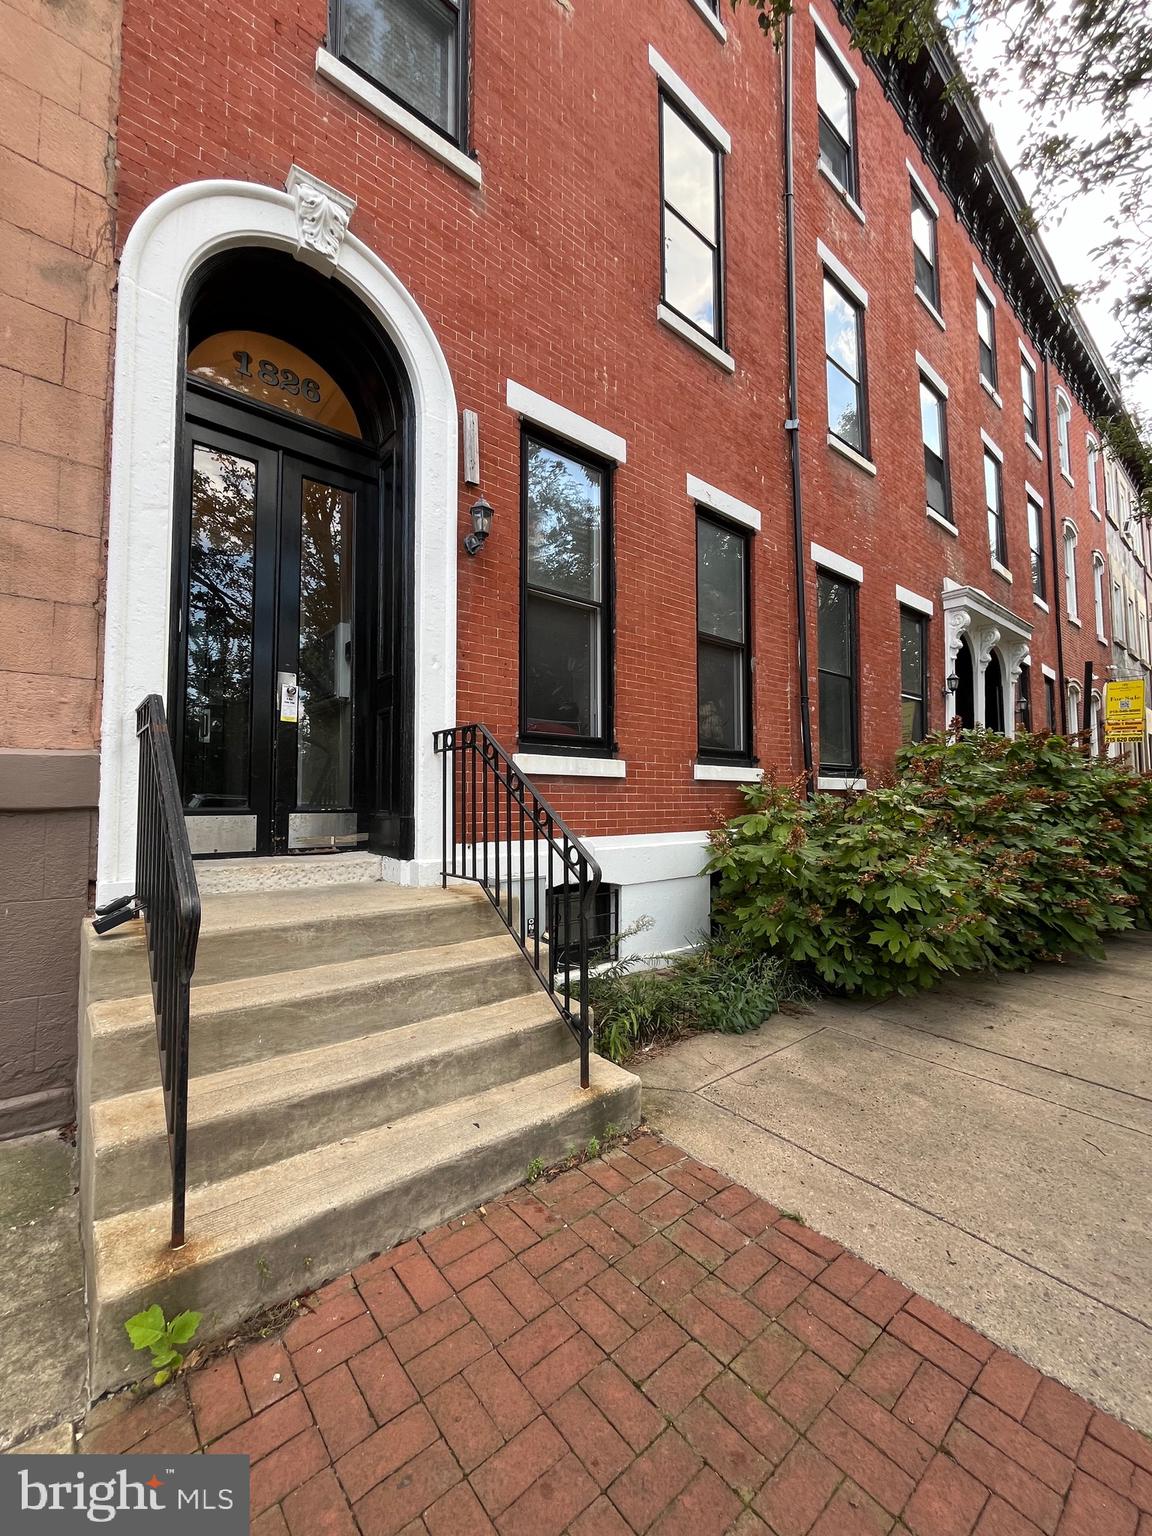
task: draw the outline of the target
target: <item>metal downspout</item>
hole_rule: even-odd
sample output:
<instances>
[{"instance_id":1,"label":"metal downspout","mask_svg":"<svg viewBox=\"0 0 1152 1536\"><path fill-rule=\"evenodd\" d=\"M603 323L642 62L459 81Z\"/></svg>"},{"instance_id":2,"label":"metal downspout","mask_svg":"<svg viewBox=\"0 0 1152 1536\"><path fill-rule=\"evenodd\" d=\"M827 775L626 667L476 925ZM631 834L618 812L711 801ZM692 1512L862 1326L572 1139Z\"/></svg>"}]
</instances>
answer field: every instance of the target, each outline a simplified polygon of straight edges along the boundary
<instances>
[{"instance_id":1,"label":"metal downspout","mask_svg":"<svg viewBox=\"0 0 1152 1536\"><path fill-rule=\"evenodd\" d=\"M1051 394L1048 351L1044 348L1042 355L1045 408L1045 446L1047 465L1047 482L1053 580L1052 607L1055 620L1058 679L1058 698L1061 732L1066 735L1068 729L1067 706L1067 681L1065 673L1063 634L1063 617L1064 591L1061 579L1058 550L1062 542L1058 529L1055 502L1055 481L1051 416Z\"/></svg>"}]
</instances>

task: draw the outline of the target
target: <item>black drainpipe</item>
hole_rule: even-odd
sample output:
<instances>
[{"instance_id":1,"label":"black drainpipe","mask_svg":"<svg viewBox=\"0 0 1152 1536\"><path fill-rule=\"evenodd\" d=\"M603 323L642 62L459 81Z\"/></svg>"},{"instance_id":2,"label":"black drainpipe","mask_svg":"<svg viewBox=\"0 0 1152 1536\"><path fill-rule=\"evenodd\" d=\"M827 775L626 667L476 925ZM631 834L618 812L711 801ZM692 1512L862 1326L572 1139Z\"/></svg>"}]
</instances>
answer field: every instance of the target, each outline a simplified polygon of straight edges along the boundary
<instances>
[{"instance_id":1,"label":"black drainpipe","mask_svg":"<svg viewBox=\"0 0 1152 1536\"><path fill-rule=\"evenodd\" d=\"M1063 613L1063 589L1058 552L1059 546L1063 543L1058 531L1055 501L1055 479L1051 414L1051 399L1048 352L1046 347L1042 352L1045 411L1045 444L1047 463L1047 479L1053 585L1052 592L1052 613L1055 620L1058 680L1057 685L1059 712L1062 733L1067 734L1068 727L1067 710L1067 692L1065 672L1062 617Z\"/></svg>"},{"instance_id":2,"label":"black drainpipe","mask_svg":"<svg viewBox=\"0 0 1152 1536\"><path fill-rule=\"evenodd\" d=\"M815 789L809 677L806 588L806 571L799 432L797 314L795 262L793 91L793 17L790 10L785 21L784 58L784 166L785 188L787 328L788 334L788 418L785 423L790 442L793 537L796 598L800 723L806 791L810 795Z\"/></svg>"}]
</instances>

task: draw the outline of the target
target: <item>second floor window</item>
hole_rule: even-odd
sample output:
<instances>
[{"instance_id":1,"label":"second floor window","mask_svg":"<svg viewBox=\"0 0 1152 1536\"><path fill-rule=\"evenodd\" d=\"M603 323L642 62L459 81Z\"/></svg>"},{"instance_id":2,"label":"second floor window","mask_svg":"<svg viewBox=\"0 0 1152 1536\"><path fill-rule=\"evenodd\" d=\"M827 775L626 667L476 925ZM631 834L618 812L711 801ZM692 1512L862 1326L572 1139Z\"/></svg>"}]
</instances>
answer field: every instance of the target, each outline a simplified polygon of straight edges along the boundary
<instances>
[{"instance_id":1,"label":"second floor window","mask_svg":"<svg viewBox=\"0 0 1152 1536\"><path fill-rule=\"evenodd\" d=\"M858 728L856 609L856 585L822 571L818 574L818 691L819 699L820 773L832 776L855 776L859 769Z\"/></svg>"},{"instance_id":2,"label":"second floor window","mask_svg":"<svg viewBox=\"0 0 1152 1536\"><path fill-rule=\"evenodd\" d=\"M332 23L336 52L346 62L424 120L460 144L463 139L465 61L464 30L461 0L333 0Z\"/></svg>"},{"instance_id":3,"label":"second floor window","mask_svg":"<svg viewBox=\"0 0 1152 1536\"><path fill-rule=\"evenodd\" d=\"M902 608L900 612L901 662L901 739L903 745L909 745L923 740L927 733L926 703L927 695L927 651L926 640L927 620L921 613Z\"/></svg>"},{"instance_id":4,"label":"second floor window","mask_svg":"<svg viewBox=\"0 0 1152 1536\"><path fill-rule=\"evenodd\" d=\"M942 395L922 376L920 380L920 402L924 451L927 507L948 522L952 522L947 449L946 404Z\"/></svg>"},{"instance_id":5,"label":"second floor window","mask_svg":"<svg viewBox=\"0 0 1152 1536\"><path fill-rule=\"evenodd\" d=\"M979 286L976 293L976 310L980 376L993 390L997 387L997 364L995 330L995 306Z\"/></svg>"},{"instance_id":6,"label":"second floor window","mask_svg":"<svg viewBox=\"0 0 1152 1536\"><path fill-rule=\"evenodd\" d=\"M1103 557L1097 552L1093 553L1093 574L1094 608L1097 636L1100 641L1106 640L1105 619L1105 567Z\"/></svg>"},{"instance_id":7,"label":"second floor window","mask_svg":"<svg viewBox=\"0 0 1152 1536\"><path fill-rule=\"evenodd\" d=\"M986 449L984 455L984 473L990 554L993 560L1002 566L1007 566L1006 534L1002 493L1002 468L1000 462L994 454Z\"/></svg>"},{"instance_id":8,"label":"second floor window","mask_svg":"<svg viewBox=\"0 0 1152 1536\"><path fill-rule=\"evenodd\" d=\"M722 152L712 140L684 116L666 96L661 98L662 220L663 228L663 301L713 341L722 342L722 251L721 218Z\"/></svg>"},{"instance_id":9,"label":"second floor window","mask_svg":"<svg viewBox=\"0 0 1152 1536\"><path fill-rule=\"evenodd\" d=\"M868 438L864 383L863 308L829 276L824 277L824 303L828 408L828 426L833 435L861 454L867 456Z\"/></svg>"},{"instance_id":10,"label":"second floor window","mask_svg":"<svg viewBox=\"0 0 1152 1536\"><path fill-rule=\"evenodd\" d=\"M701 756L748 760L750 750L750 713L751 685L747 556L749 536L700 513L697 519L698 744Z\"/></svg>"},{"instance_id":11,"label":"second floor window","mask_svg":"<svg viewBox=\"0 0 1152 1536\"><path fill-rule=\"evenodd\" d=\"M1067 477L1071 477L1070 444L1071 410L1069 402L1062 394L1058 392L1056 408L1058 440L1059 462L1062 473Z\"/></svg>"},{"instance_id":12,"label":"second floor window","mask_svg":"<svg viewBox=\"0 0 1152 1536\"><path fill-rule=\"evenodd\" d=\"M913 186L911 192L911 215L916 289L936 310L940 309L939 280L937 254L936 216L917 188Z\"/></svg>"},{"instance_id":13,"label":"second floor window","mask_svg":"<svg viewBox=\"0 0 1152 1536\"><path fill-rule=\"evenodd\" d=\"M1027 504L1027 515L1031 582L1034 596L1044 601L1046 593L1046 583L1044 563L1043 518L1042 508L1030 495Z\"/></svg>"},{"instance_id":14,"label":"second floor window","mask_svg":"<svg viewBox=\"0 0 1152 1536\"><path fill-rule=\"evenodd\" d=\"M1036 379L1035 370L1030 362L1021 356L1021 382L1022 404L1025 434L1027 440L1038 445L1038 425Z\"/></svg>"},{"instance_id":15,"label":"second floor window","mask_svg":"<svg viewBox=\"0 0 1152 1536\"><path fill-rule=\"evenodd\" d=\"M1066 612L1070 618L1078 618L1078 596L1076 563L1077 531L1073 525L1066 523L1063 536L1065 575Z\"/></svg>"},{"instance_id":16,"label":"second floor window","mask_svg":"<svg viewBox=\"0 0 1152 1536\"><path fill-rule=\"evenodd\" d=\"M852 83L828 49L818 40L816 46L816 76L819 134L819 163L835 183L853 198L857 197L857 162L855 138L855 91Z\"/></svg>"},{"instance_id":17,"label":"second floor window","mask_svg":"<svg viewBox=\"0 0 1152 1536\"><path fill-rule=\"evenodd\" d=\"M1056 692L1056 684L1054 679L1045 675L1044 679L1045 699L1045 712L1048 731L1054 733L1057 729Z\"/></svg>"},{"instance_id":18,"label":"second floor window","mask_svg":"<svg viewBox=\"0 0 1152 1536\"><path fill-rule=\"evenodd\" d=\"M607 467L564 446L526 432L523 439L523 590L521 656L521 738L564 746L606 749L610 745L611 643L606 562L610 548L608 529L610 475Z\"/></svg>"}]
</instances>

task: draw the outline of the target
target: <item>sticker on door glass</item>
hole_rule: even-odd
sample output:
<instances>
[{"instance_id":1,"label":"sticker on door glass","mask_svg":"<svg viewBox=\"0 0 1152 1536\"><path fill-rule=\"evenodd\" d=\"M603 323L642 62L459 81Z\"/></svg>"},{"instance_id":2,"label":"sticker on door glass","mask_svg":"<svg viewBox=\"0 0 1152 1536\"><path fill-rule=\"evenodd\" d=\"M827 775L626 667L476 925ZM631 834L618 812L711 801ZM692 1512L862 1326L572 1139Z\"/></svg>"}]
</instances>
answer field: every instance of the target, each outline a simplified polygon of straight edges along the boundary
<instances>
[{"instance_id":1,"label":"sticker on door glass","mask_svg":"<svg viewBox=\"0 0 1152 1536\"><path fill-rule=\"evenodd\" d=\"M286 682L281 685L279 718L281 723L297 723L299 716L299 689L297 684L293 682Z\"/></svg>"}]
</instances>

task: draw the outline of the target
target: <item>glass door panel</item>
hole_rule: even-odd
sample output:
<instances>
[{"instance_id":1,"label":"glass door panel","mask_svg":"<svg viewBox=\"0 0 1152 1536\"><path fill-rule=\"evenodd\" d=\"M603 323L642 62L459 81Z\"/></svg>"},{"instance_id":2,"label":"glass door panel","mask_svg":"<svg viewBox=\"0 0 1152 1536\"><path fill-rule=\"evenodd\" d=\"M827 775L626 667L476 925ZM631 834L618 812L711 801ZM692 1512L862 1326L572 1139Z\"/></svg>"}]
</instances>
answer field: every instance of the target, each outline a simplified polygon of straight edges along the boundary
<instances>
[{"instance_id":1,"label":"glass door panel","mask_svg":"<svg viewBox=\"0 0 1152 1536\"><path fill-rule=\"evenodd\" d=\"M347 808L351 803L352 728L352 562L350 555L353 498L351 491L304 478L301 499L300 610L298 661L299 709L297 777L297 809Z\"/></svg>"}]
</instances>

